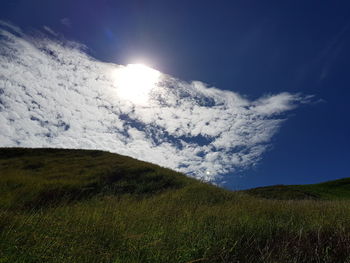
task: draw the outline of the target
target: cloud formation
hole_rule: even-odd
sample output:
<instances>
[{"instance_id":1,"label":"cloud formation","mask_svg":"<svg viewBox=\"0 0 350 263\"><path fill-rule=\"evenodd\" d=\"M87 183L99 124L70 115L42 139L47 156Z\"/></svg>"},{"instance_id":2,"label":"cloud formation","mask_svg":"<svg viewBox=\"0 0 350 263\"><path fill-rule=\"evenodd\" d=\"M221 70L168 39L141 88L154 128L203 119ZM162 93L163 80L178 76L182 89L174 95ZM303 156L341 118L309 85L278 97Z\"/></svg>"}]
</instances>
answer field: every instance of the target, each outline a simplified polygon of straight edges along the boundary
<instances>
[{"instance_id":1,"label":"cloud formation","mask_svg":"<svg viewBox=\"0 0 350 263\"><path fill-rule=\"evenodd\" d=\"M164 74L151 92L147 104L137 104L118 96L118 80L114 72L125 69L124 66L98 61L84 53L84 47L78 43L54 39L51 37L27 35L13 25L1 22L0 39L0 146L81 148L86 149L100 149L130 156L174 169L205 180L218 181L226 174L250 167L260 160L264 151L269 147L271 139L285 119L283 114L309 99L296 94L284 93L266 96L254 101L249 100L234 92L221 90L208 86L200 81L186 82Z\"/></svg>"}]
</instances>

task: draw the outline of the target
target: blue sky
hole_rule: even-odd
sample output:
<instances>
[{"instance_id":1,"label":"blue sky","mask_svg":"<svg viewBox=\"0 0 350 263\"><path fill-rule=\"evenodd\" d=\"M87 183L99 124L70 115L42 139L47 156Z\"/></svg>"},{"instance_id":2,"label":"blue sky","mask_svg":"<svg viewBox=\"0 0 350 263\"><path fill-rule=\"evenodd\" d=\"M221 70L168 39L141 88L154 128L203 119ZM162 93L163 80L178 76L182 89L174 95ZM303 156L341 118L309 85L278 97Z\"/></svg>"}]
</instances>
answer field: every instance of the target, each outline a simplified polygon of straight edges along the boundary
<instances>
[{"instance_id":1,"label":"blue sky","mask_svg":"<svg viewBox=\"0 0 350 263\"><path fill-rule=\"evenodd\" d=\"M123 65L141 60L160 71L186 81L199 80L219 89L228 90L242 94L252 101L264 95L285 92L316 96L314 101L300 106L286 115L287 120L282 125L279 132L273 137L270 149L263 154L262 158L254 168L235 172L235 176L227 177L227 187L235 189L274 184L298 184L319 182L349 176L348 170L350 141L348 137L350 133L349 111L350 31L350 4L346 1L296 1L221 1L217 3L213 1L51 1L3 0L0 4L0 19L7 21L27 30L40 29L45 25L69 39L85 44L89 54L99 60Z\"/></svg>"}]
</instances>

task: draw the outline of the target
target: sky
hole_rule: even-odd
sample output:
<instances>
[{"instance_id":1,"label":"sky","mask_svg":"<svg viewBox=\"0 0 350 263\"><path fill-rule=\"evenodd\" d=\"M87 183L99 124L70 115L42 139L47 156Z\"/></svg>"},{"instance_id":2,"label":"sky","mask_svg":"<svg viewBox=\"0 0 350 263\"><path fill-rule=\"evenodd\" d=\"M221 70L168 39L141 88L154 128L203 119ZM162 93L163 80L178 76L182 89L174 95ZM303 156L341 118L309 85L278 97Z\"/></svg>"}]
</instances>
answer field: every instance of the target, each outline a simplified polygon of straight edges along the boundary
<instances>
[{"instance_id":1,"label":"sky","mask_svg":"<svg viewBox=\"0 0 350 263\"><path fill-rule=\"evenodd\" d=\"M349 176L347 165L350 161L349 85L350 4L345 1L270 1L148 1L53 1L1 0L0 5L0 18L2 22L0 88L0 125L5 128L0 135L1 146L95 147L121 153L179 170L196 177L226 183L222 185L233 190L273 184L300 184L320 182ZM162 73L162 81L153 93L152 105L136 104L118 95L118 80L113 79L113 70L125 71L124 65L141 62ZM33 108L32 101L40 105Z\"/></svg>"}]
</instances>

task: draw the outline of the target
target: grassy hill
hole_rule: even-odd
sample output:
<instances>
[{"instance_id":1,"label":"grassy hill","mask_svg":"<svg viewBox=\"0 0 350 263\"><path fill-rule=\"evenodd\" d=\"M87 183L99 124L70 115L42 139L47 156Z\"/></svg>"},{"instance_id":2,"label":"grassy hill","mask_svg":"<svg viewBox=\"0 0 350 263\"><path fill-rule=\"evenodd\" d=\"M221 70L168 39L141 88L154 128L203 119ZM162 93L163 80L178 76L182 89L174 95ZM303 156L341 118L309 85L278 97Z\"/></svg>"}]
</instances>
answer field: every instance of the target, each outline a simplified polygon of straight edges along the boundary
<instances>
[{"instance_id":1,"label":"grassy hill","mask_svg":"<svg viewBox=\"0 0 350 263\"><path fill-rule=\"evenodd\" d=\"M0 262L113 262L117 263L138 262L350 262L350 201L344 200L329 201L319 200L270 200L255 197L249 193L228 191L187 177L171 170L123 156L99 151L36 149L0 149ZM344 183L335 194L346 196Z\"/></svg>"},{"instance_id":2,"label":"grassy hill","mask_svg":"<svg viewBox=\"0 0 350 263\"><path fill-rule=\"evenodd\" d=\"M0 186L0 205L8 209L27 208L38 208L90 198L99 195L111 195L132 194L136 196L149 195L167 190L180 188L196 181L176 172L128 157L100 151L52 149L27 149L13 148L11 149L0 149L0 163L1 167Z\"/></svg>"},{"instance_id":3,"label":"grassy hill","mask_svg":"<svg viewBox=\"0 0 350 263\"><path fill-rule=\"evenodd\" d=\"M350 200L350 178L342 178L344 179L335 180L316 184L300 185L277 185L273 186L261 187L256 188L247 190L245 192L254 196L268 199L289 200L311 199L316 200Z\"/></svg>"}]
</instances>

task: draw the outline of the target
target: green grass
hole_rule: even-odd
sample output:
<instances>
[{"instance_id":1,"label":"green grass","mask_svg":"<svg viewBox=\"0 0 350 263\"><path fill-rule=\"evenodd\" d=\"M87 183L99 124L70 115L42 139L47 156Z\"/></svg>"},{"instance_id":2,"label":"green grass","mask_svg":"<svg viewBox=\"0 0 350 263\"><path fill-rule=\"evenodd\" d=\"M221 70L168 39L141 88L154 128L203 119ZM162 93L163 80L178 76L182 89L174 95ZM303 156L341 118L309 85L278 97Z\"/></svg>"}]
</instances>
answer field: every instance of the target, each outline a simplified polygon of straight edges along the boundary
<instances>
[{"instance_id":1,"label":"green grass","mask_svg":"<svg viewBox=\"0 0 350 263\"><path fill-rule=\"evenodd\" d=\"M346 200L272 200L260 199L243 192L232 192L191 179L179 173L127 157L98 151L36 149L0 149L0 262L113 262L117 263L142 262L350 262L350 203Z\"/></svg>"},{"instance_id":2,"label":"green grass","mask_svg":"<svg viewBox=\"0 0 350 263\"><path fill-rule=\"evenodd\" d=\"M344 178L336 180L322 183L315 184L301 185L277 185L273 186L261 187L255 188L244 191L254 196L268 199L289 200L299 200L303 199L322 200L350 200L350 178Z\"/></svg>"},{"instance_id":3,"label":"green grass","mask_svg":"<svg viewBox=\"0 0 350 263\"><path fill-rule=\"evenodd\" d=\"M138 161L129 157L98 151L47 149L0 149L0 165L1 169L0 184L0 206L7 209L30 208L54 205L65 202L89 198L98 195L114 194L119 195L125 193L137 195L147 195L171 189L176 189L195 181L171 170L163 168L144 162Z\"/></svg>"}]
</instances>

